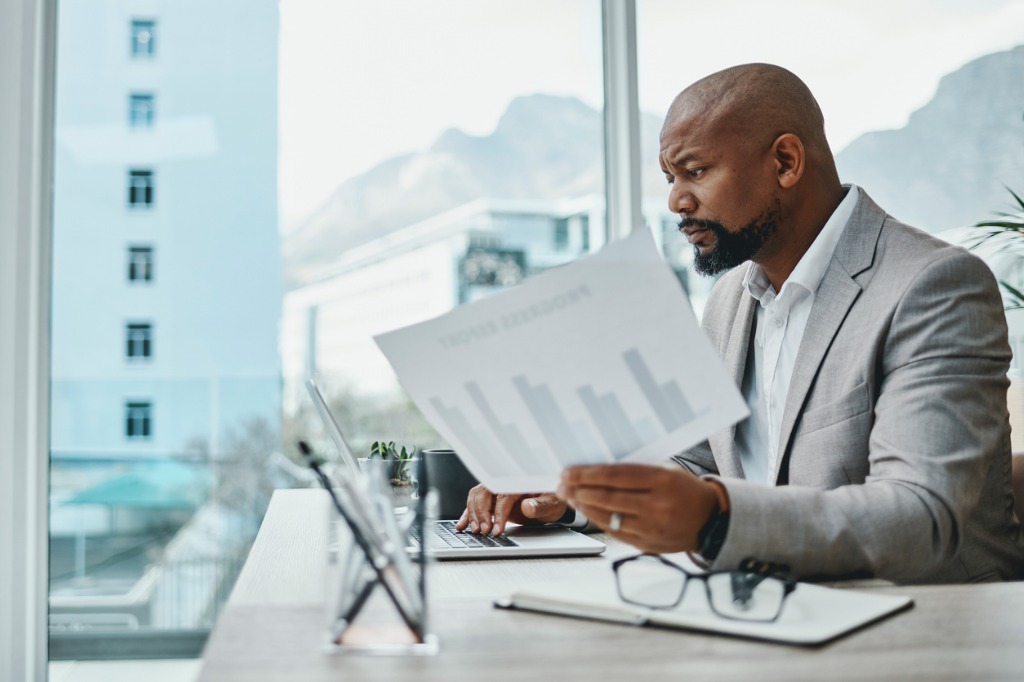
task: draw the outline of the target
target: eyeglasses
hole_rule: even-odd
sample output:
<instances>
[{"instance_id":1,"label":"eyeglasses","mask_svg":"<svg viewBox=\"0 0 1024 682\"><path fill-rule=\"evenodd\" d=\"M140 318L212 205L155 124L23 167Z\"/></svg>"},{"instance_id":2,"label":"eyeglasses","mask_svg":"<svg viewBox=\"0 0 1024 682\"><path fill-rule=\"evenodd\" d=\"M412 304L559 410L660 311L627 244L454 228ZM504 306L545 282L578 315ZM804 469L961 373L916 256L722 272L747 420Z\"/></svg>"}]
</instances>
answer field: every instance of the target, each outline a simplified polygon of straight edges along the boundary
<instances>
[{"instance_id":1,"label":"eyeglasses","mask_svg":"<svg viewBox=\"0 0 1024 682\"><path fill-rule=\"evenodd\" d=\"M737 570L711 572L700 574L692 573L681 566L658 555L641 554L617 560L612 565L620 598L625 602L653 609L669 609L681 604L688 585L695 580L703 583L708 604L715 614L726 619L760 622L773 622L778 619L787 596L796 589L797 582L790 577L774 571L770 565L749 563Z\"/></svg>"}]
</instances>

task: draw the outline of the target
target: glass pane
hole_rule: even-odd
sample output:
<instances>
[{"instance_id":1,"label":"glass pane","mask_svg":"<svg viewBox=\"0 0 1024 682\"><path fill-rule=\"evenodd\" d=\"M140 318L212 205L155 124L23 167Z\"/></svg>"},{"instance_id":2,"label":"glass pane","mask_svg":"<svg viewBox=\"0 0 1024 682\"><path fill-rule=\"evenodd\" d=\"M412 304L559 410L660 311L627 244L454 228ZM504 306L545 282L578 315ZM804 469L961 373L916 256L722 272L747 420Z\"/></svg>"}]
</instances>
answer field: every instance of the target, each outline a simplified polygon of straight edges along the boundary
<instances>
[{"instance_id":1,"label":"glass pane","mask_svg":"<svg viewBox=\"0 0 1024 682\"><path fill-rule=\"evenodd\" d=\"M423 448L442 444L401 392L371 335L443 312L600 247L605 242L600 3L596 0L339 3L334 0L182 0L135 17L124 3L59 3L55 149L51 467L51 653L56 658L74 636L76 656L132 657L199 647L238 574L274 488L310 484L293 448L299 436L328 443L301 385L306 375L318 375L357 454L381 438ZM139 635L157 629L166 649Z\"/></svg>"},{"instance_id":2,"label":"glass pane","mask_svg":"<svg viewBox=\"0 0 1024 682\"><path fill-rule=\"evenodd\" d=\"M654 119L642 131L646 167L644 191L662 183L656 156L661 120L675 95L694 80L731 65L765 61L789 68L808 84L823 110L828 135L843 182L858 184L892 215L915 226L941 234L990 217L994 210L1009 210L1011 199L1003 185L1024 189L1024 165L1020 160L1022 98L1008 83L1018 83L1024 70L1024 47L1013 48L1024 43L1024 1L992 0L972 3L926 0L892 3L827 3L792 0L768 3L751 0L727 0L711 4L673 0L637 0L639 104ZM685 263L691 248L675 235L665 244L669 258ZM649 195L655 207L665 206L665 187ZM690 277L705 292L710 283ZM704 296L694 296L695 307L702 308Z\"/></svg>"},{"instance_id":3,"label":"glass pane","mask_svg":"<svg viewBox=\"0 0 1024 682\"><path fill-rule=\"evenodd\" d=\"M50 623L56 658L73 637L77 656L136 657L144 645L157 657L182 650L175 641L188 641L198 656L196 632L208 631L246 556L273 488L298 484L281 452L281 368L278 340L282 285L277 194L277 99L278 3L274 0L187 1L161 4L145 21L132 16L130 3L59 3L56 100L53 288ZM154 647L141 635L160 629L165 648ZM160 251L161 278L151 276L154 252Z\"/></svg>"},{"instance_id":4,"label":"glass pane","mask_svg":"<svg viewBox=\"0 0 1024 682\"><path fill-rule=\"evenodd\" d=\"M307 375L315 375L354 451L366 454L371 441L385 439L422 447L446 446L410 403L372 338L375 334L434 317L459 304L484 297L601 246L605 241L600 3L595 0L460 2L287 3L282 6L282 71L291 75L281 81L281 206L286 285L281 331L285 413L296 432L331 453L302 382Z\"/></svg>"}]
</instances>

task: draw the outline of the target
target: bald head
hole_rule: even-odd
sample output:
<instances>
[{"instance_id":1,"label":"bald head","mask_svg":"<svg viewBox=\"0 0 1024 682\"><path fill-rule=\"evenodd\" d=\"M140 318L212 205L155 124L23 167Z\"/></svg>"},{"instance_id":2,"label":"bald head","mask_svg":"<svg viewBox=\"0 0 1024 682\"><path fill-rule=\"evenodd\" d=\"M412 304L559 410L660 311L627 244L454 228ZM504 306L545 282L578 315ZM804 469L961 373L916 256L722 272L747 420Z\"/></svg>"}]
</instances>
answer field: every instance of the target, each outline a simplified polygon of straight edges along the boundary
<instances>
[{"instance_id":1,"label":"bald head","mask_svg":"<svg viewBox=\"0 0 1024 682\"><path fill-rule=\"evenodd\" d=\"M801 139L809 154L816 156L826 154L831 157L824 131L823 115L810 90L798 77L786 69L771 64L747 64L729 68L710 75L690 85L677 96L670 107L662 132L696 118L713 121L720 131L734 134L741 140L754 144L767 145L781 134L792 133Z\"/></svg>"},{"instance_id":2,"label":"bald head","mask_svg":"<svg viewBox=\"0 0 1024 682\"><path fill-rule=\"evenodd\" d=\"M760 264L777 292L844 196L834 161L825 136L822 112L807 86L791 72L769 64L748 64L723 70L699 80L680 93L672 103L661 132L660 164L670 185L669 209L681 216L680 226L695 249L695 267L704 272L717 272L750 259Z\"/></svg>"}]
</instances>

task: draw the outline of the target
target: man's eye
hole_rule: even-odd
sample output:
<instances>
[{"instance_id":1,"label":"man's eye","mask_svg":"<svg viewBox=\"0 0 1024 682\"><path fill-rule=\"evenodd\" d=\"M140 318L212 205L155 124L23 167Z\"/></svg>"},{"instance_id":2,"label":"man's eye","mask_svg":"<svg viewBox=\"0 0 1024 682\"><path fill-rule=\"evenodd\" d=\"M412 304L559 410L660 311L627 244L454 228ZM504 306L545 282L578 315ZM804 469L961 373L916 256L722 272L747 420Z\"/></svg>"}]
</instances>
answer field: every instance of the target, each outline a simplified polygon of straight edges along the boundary
<instances>
[{"instance_id":1,"label":"man's eye","mask_svg":"<svg viewBox=\"0 0 1024 682\"><path fill-rule=\"evenodd\" d=\"M687 169L688 175L693 178L699 178L703 173L705 169L703 168L697 168L693 169Z\"/></svg>"},{"instance_id":2,"label":"man's eye","mask_svg":"<svg viewBox=\"0 0 1024 682\"><path fill-rule=\"evenodd\" d=\"M674 176L667 174L666 173L665 178L666 180L669 185L673 184L674 180Z\"/></svg>"}]
</instances>

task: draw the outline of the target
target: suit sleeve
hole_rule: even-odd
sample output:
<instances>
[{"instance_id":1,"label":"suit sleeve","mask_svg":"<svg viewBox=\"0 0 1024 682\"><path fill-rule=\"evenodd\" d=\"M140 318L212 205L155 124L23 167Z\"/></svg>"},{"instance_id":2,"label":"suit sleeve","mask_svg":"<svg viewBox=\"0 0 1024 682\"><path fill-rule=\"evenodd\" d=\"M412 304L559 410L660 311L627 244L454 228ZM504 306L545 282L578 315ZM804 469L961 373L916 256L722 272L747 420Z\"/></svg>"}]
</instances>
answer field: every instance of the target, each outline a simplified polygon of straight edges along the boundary
<instances>
[{"instance_id":1,"label":"suit sleeve","mask_svg":"<svg viewBox=\"0 0 1024 682\"><path fill-rule=\"evenodd\" d=\"M706 440L690 449L672 457L672 461L688 470L692 473L698 476L703 476L717 474L718 470L709 443Z\"/></svg>"},{"instance_id":2,"label":"suit sleeve","mask_svg":"<svg viewBox=\"0 0 1024 682\"><path fill-rule=\"evenodd\" d=\"M1006 401L1009 352L1005 319L995 278L981 261L960 250L951 249L922 269L901 295L893 291L895 304L877 363L878 384L868 450L868 474L864 483L827 490L797 486L765 487L734 479L720 479L730 493L731 526L713 568L734 568L746 557L787 564L797 576L842 575L863 572L899 582L923 581L957 553L966 522L978 502L990 464L1008 445Z\"/></svg>"}]
</instances>

